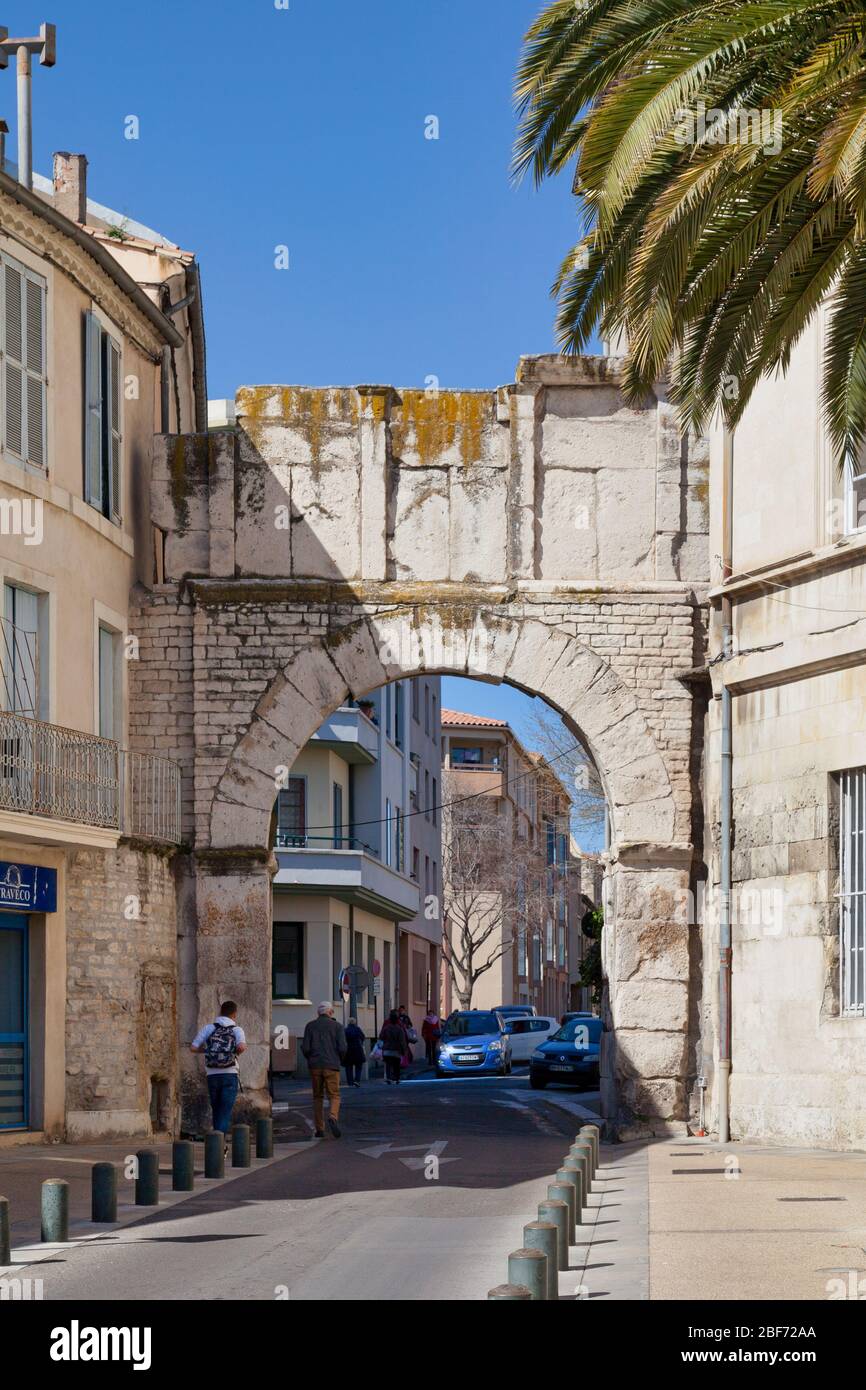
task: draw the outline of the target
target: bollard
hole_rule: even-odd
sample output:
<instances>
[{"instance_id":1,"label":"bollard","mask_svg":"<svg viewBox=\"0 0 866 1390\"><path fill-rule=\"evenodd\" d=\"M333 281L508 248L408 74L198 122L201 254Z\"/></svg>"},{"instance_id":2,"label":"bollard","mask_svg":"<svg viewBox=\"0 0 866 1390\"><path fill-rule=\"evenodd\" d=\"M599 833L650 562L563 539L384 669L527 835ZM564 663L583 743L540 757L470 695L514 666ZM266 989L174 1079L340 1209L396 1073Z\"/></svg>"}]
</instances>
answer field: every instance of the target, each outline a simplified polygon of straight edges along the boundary
<instances>
[{"instance_id":1,"label":"bollard","mask_svg":"<svg viewBox=\"0 0 866 1390\"><path fill-rule=\"evenodd\" d=\"M530 1301L532 1296L528 1288L524 1286L511 1284L502 1284L490 1290L487 1296L488 1300Z\"/></svg>"},{"instance_id":2,"label":"bollard","mask_svg":"<svg viewBox=\"0 0 866 1390\"><path fill-rule=\"evenodd\" d=\"M522 1285L529 1289L532 1301L546 1301L548 1296L547 1259L543 1252L537 1249L522 1248L510 1253L508 1257L508 1283Z\"/></svg>"},{"instance_id":3,"label":"bollard","mask_svg":"<svg viewBox=\"0 0 866 1390\"><path fill-rule=\"evenodd\" d=\"M259 1117L256 1122L256 1157L260 1159L272 1159L274 1154L273 1141L273 1120L269 1117Z\"/></svg>"},{"instance_id":4,"label":"bollard","mask_svg":"<svg viewBox=\"0 0 866 1390\"><path fill-rule=\"evenodd\" d=\"M572 1182L563 1180L562 1182L555 1181L548 1186L547 1191L548 1200L560 1200L566 1202L568 1210L568 1245L574 1244L576 1237L576 1195L575 1188Z\"/></svg>"},{"instance_id":5,"label":"bollard","mask_svg":"<svg viewBox=\"0 0 866 1390\"><path fill-rule=\"evenodd\" d=\"M250 1167L251 1163L250 1148L250 1126L243 1124L233 1126L232 1133L232 1167Z\"/></svg>"},{"instance_id":6,"label":"bollard","mask_svg":"<svg viewBox=\"0 0 866 1390\"><path fill-rule=\"evenodd\" d=\"M594 1177L598 1166L596 1145L592 1137L589 1133L580 1133L577 1137L572 1146L572 1150L580 1146L584 1146L588 1147L590 1156L592 1177Z\"/></svg>"},{"instance_id":7,"label":"bollard","mask_svg":"<svg viewBox=\"0 0 866 1390\"><path fill-rule=\"evenodd\" d=\"M594 1166L596 1172L600 1165L600 1136L598 1126L588 1124L582 1127L577 1136L577 1143L584 1139L588 1139L593 1146Z\"/></svg>"},{"instance_id":8,"label":"bollard","mask_svg":"<svg viewBox=\"0 0 866 1390\"><path fill-rule=\"evenodd\" d=\"M567 1270L569 1266L569 1209L567 1201L548 1198L538 1204L538 1221L543 1222L551 1222L557 1227L557 1265L559 1270Z\"/></svg>"},{"instance_id":9,"label":"bollard","mask_svg":"<svg viewBox=\"0 0 866 1390\"><path fill-rule=\"evenodd\" d=\"M590 1141L584 1140L573 1144L570 1152L570 1156L583 1159L585 1171L584 1176L584 1193L588 1194L592 1189L592 1180L594 1173L592 1147Z\"/></svg>"},{"instance_id":10,"label":"bollard","mask_svg":"<svg viewBox=\"0 0 866 1390\"><path fill-rule=\"evenodd\" d=\"M92 1166L92 1186L91 1219L93 1223L113 1223L117 1221L117 1172L113 1163L101 1162Z\"/></svg>"},{"instance_id":11,"label":"bollard","mask_svg":"<svg viewBox=\"0 0 866 1390\"><path fill-rule=\"evenodd\" d=\"M156 1150L139 1150L136 1155L137 1165L137 1174L135 1182L135 1205L156 1206L159 1202L159 1156Z\"/></svg>"},{"instance_id":12,"label":"bollard","mask_svg":"<svg viewBox=\"0 0 866 1390\"><path fill-rule=\"evenodd\" d=\"M547 1279L547 1300L558 1300L558 1271L559 1259L557 1226L551 1222L540 1220L526 1224L523 1229L523 1243L525 1249L538 1249L545 1255Z\"/></svg>"},{"instance_id":13,"label":"bollard","mask_svg":"<svg viewBox=\"0 0 866 1390\"><path fill-rule=\"evenodd\" d=\"M0 1267L8 1266L11 1262L11 1249L9 1203L8 1199L0 1196Z\"/></svg>"},{"instance_id":14,"label":"bollard","mask_svg":"<svg viewBox=\"0 0 866 1390\"><path fill-rule=\"evenodd\" d=\"M557 1172L556 1179L561 1181L563 1174L572 1182L575 1188L575 1220L577 1225L582 1224L582 1211L585 1205L583 1163L581 1159L575 1159L569 1156L563 1162L562 1166Z\"/></svg>"},{"instance_id":15,"label":"bollard","mask_svg":"<svg viewBox=\"0 0 866 1390\"><path fill-rule=\"evenodd\" d=\"M172 1146L172 1191L188 1192L194 1190L195 1152L193 1142L184 1140L176 1140Z\"/></svg>"},{"instance_id":16,"label":"bollard","mask_svg":"<svg viewBox=\"0 0 866 1390\"><path fill-rule=\"evenodd\" d=\"M45 1243L58 1243L68 1241L69 1202L68 1182L62 1179L47 1179L42 1183L41 1196L41 1240Z\"/></svg>"},{"instance_id":17,"label":"bollard","mask_svg":"<svg viewBox=\"0 0 866 1390\"><path fill-rule=\"evenodd\" d=\"M215 1131L206 1135L204 1145L204 1177L209 1178L223 1178L225 1174L225 1135L221 1132Z\"/></svg>"},{"instance_id":18,"label":"bollard","mask_svg":"<svg viewBox=\"0 0 866 1390\"><path fill-rule=\"evenodd\" d=\"M587 1136L580 1137L572 1144L569 1152L573 1156L578 1156L582 1153L586 1154L588 1162L588 1168L590 1180L595 1176L596 1166L593 1146L591 1141Z\"/></svg>"}]
</instances>

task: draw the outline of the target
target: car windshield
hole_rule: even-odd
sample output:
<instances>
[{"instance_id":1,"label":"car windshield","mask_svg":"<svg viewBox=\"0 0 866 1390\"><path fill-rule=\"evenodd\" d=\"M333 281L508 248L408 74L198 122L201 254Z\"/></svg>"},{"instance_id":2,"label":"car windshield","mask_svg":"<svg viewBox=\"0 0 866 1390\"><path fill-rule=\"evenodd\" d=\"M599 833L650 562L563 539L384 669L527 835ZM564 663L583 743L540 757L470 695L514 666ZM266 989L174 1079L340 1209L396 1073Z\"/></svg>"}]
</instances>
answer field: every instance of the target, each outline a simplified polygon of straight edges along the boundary
<instances>
[{"instance_id":1,"label":"car windshield","mask_svg":"<svg viewBox=\"0 0 866 1390\"><path fill-rule=\"evenodd\" d=\"M478 1011L461 1014L448 1020L445 1031L445 1036L450 1037L471 1036L489 1034L497 1034L501 1031L499 1021L495 1013Z\"/></svg>"},{"instance_id":2,"label":"car windshield","mask_svg":"<svg viewBox=\"0 0 866 1390\"><path fill-rule=\"evenodd\" d=\"M602 1031L602 1020L594 1018L571 1019L555 1033L549 1040L563 1042L573 1042L578 1047L590 1044L598 1044Z\"/></svg>"}]
</instances>

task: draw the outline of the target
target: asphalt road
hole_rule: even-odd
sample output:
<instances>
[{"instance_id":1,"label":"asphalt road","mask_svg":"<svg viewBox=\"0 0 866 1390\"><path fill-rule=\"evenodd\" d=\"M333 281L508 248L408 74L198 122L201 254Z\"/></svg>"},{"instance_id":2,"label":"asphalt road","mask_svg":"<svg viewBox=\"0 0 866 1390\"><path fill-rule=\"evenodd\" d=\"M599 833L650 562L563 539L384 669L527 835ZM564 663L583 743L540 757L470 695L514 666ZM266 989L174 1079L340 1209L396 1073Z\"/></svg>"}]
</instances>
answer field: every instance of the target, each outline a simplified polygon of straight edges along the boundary
<instances>
[{"instance_id":1,"label":"asphalt road","mask_svg":"<svg viewBox=\"0 0 866 1390\"><path fill-rule=\"evenodd\" d=\"M313 1140L284 1160L117 1231L53 1252L38 1266L46 1300L344 1300L399 1299L444 1300L485 1298L488 1287L505 1281L507 1252L522 1244L522 1224L536 1218L536 1209L581 1120L550 1101L551 1092L531 1092L523 1075L508 1078L413 1081L392 1089L377 1081L343 1094L342 1139ZM304 1092L291 1096L286 1120L306 1123L312 1110ZM563 1090L561 1096L593 1109L598 1097Z\"/></svg>"}]
</instances>

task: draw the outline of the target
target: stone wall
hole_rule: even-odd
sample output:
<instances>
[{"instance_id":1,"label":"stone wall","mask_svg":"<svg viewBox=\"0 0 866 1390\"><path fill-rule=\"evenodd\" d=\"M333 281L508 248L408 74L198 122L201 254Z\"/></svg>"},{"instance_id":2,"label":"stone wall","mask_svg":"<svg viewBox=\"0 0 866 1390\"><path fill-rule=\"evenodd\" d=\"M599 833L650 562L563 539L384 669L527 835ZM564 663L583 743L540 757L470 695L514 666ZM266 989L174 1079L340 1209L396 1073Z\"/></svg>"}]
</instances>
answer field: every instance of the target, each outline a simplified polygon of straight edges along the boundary
<instances>
[{"instance_id":1,"label":"stone wall","mask_svg":"<svg viewBox=\"0 0 866 1390\"><path fill-rule=\"evenodd\" d=\"M147 1133L150 1126L151 1089L154 1079L161 1084L162 1100L157 1126L170 1129L174 1121L177 1050L176 1001L176 916L174 876L169 856L127 843L112 851L79 849L69 851L66 881L67 983L67 1132L69 1138Z\"/></svg>"}]
</instances>

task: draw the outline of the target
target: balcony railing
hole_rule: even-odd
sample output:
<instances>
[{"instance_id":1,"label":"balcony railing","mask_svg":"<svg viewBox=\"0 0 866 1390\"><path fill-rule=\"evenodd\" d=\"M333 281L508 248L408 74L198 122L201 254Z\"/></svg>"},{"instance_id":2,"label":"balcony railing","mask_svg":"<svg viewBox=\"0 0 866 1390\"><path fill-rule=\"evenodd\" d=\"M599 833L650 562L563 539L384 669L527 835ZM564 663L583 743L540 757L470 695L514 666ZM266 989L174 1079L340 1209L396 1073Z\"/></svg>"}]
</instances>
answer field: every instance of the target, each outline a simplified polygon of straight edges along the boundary
<instances>
[{"instance_id":1,"label":"balcony railing","mask_svg":"<svg viewBox=\"0 0 866 1390\"><path fill-rule=\"evenodd\" d=\"M327 850L332 849L361 851L379 857L379 851L366 843L350 835L336 836L315 836L279 828L276 835L275 847L279 849L318 849Z\"/></svg>"},{"instance_id":2,"label":"balcony railing","mask_svg":"<svg viewBox=\"0 0 866 1390\"><path fill-rule=\"evenodd\" d=\"M180 770L177 764L150 754L123 752L115 741L0 710L0 810L56 819L172 843L180 841Z\"/></svg>"}]
</instances>

